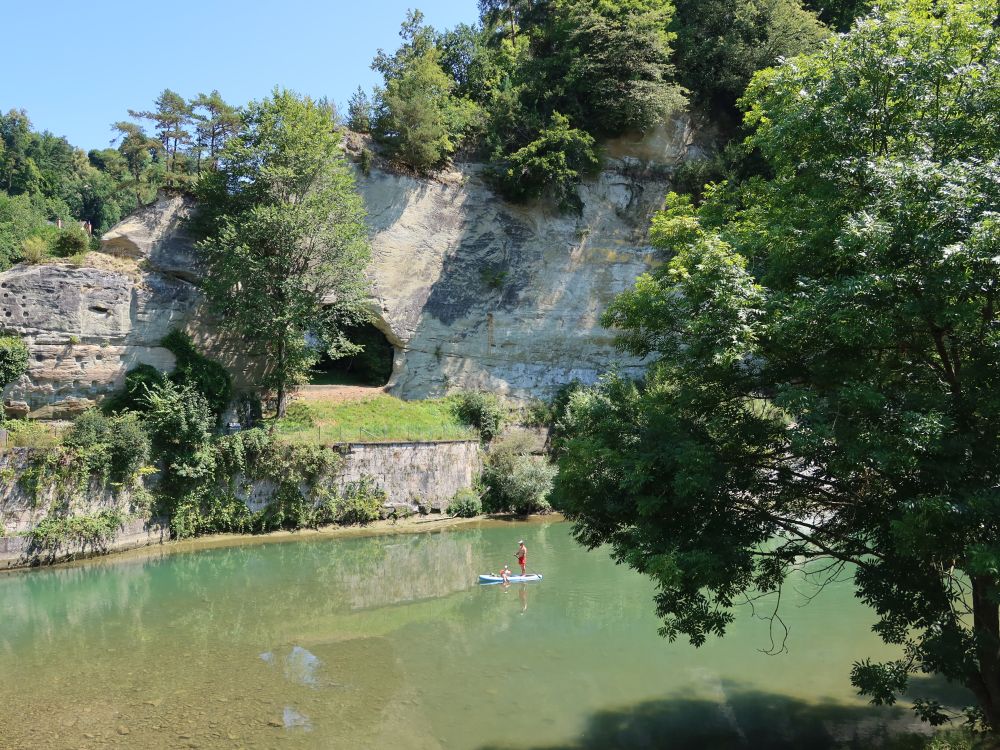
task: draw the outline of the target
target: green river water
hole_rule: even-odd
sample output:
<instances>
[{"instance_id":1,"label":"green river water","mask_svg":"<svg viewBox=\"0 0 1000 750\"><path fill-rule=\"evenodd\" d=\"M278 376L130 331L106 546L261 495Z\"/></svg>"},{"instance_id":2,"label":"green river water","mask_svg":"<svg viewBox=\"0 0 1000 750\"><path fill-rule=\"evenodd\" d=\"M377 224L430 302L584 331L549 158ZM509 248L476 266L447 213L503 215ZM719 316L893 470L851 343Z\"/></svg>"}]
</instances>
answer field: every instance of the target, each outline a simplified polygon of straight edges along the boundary
<instances>
[{"instance_id":1,"label":"green river water","mask_svg":"<svg viewBox=\"0 0 1000 750\"><path fill-rule=\"evenodd\" d=\"M853 598L849 583L831 585L807 606L800 606L813 589L803 579L783 592L788 654L768 655L769 625L742 607L729 635L699 648L658 637L650 581L611 562L604 551L587 552L570 539L568 523L483 523L439 533L269 543L115 560L0 576L0 747L7 748L602 748L791 748L872 747L888 733L915 728L909 712L900 707L875 709L856 696L847 681L852 660L887 653L870 631L871 614ZM510 562L519 537L529 546L529 568L545 574L541 583L478 587L475 576Z\"/></svg>"}]
</instances>

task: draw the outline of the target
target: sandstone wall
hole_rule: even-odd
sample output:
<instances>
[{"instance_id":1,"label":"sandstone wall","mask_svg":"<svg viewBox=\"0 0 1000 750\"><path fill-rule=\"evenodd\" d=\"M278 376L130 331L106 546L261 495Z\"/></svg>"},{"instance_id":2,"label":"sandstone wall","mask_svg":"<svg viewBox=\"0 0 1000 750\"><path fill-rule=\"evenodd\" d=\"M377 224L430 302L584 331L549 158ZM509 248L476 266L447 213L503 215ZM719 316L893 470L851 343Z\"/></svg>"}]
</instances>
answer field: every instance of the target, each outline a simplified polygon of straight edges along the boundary
<instances>
[{"instance_id":1,"label":"sandstone wall","mask_svg":"<svg viewBox=\"0 0 1000 750\"><path fill-rule=\"evenodd\" d=\"M668 176L675 165L700 153L690 121L681 118L640 139L625 138L606 144L602 171L580 186L581 214L562 214L540 203L521 207L503 201L483 182L481 165L465 164L430 181L376 168L358 178L372 229L372 310L396 352L390 391L413 399L463 388L487 389L515 397L544 396L573 379L591 382L614 362L637 373L642 363L619 356L598 319L609 301L655 262L646 238L650 218L669 190ZM0 274L0 328L25 338L31 351L30 371L3 393L15 413L50 418L71 416L120 386L126 371L142 361L169 371L174 359L158 342L171 327L185 326L202 348L229 367L238 384L255 384L265 363L251 361L242 342L228 342L216 333L199 299L197 252L184 224L194 208L189 199L164 194L103 235L102 253L90 253L82 267L61 263L21 266ZM358 135L346 140L348 153L356 156L366 144Z\"/></svg>"},{"instance_id":2,"label":"sandstone wall","mask_svg":"<svg viewBox=\"0 0 1000 750\"><path fill-rule=\"evenodd\" d=\"M545 396L574 379L590 383L614 362L626 371L639 372L642 363L620 355L613 347L612 336L598 321L608 302L654 264L654 253L647 240L648 223L670 189L667 176L678 163L699 153L689 121L679 119L638 142L623 139L607 145L602 172L578 188L583 208L579 215L560 213L539 203L521 207L501 200L483 180L480 165L465 165L432 181L375 169L359 180L372 228L373 261L370 270L378 325L397 348L390 390L404 399L440 395L455 389L486 389L514 397ZM358 151L364 144L348 144Z\"/></svg>"}]
</instances>

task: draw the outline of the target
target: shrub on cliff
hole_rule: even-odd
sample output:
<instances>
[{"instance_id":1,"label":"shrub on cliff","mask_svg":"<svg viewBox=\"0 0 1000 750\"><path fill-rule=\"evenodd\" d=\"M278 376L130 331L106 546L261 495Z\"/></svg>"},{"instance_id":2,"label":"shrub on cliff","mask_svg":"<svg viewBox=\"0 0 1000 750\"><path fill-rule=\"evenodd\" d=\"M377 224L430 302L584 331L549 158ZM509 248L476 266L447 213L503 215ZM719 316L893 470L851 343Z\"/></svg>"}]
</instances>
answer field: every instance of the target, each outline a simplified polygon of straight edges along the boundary
<instances>
[{"instance_id":1,"label":"shrub on cliff","mask_svg":"<svg viewBox=\"0 0 1000 750\"><path fill-rule=\"evenodd\" d=\"M66 258L88 252L90 246L90 242L88 236L80 229L76 227L68 227L61 230L57 236L53 244L53 253L59 257Z\"/></svg>"},{"instance_id":2,"label":"shrub on cliff","mask_svg":"<svg viewBox=\"0 0 1000 750\"><path fill-rule=\"evenodd\" d=\"M23 340L15 336L2 336L0 340L0 387L6 386L19 378L27 371L29 350Z\"/></svg>"},{"instance_id":3,"label":"shrub on cliff","mask_svg":"<svg viewBox=\"0 0 1000 750\"><path fill-rule=\"evenodd\" d=\"M385 88L376 91L375 117L370 129L375 138L384 144L391 156L420 172L427 172L442 166L456 150L466 130L476 119L479 110L471 100L453 95L455 81L441 67L441 52L434 40L434 29L423 24L423 15L418 11L411 11L399 32L405 43L391 57L381 50L372 65L385 78Z\"/></svg>"},{"instance_id":4,"label":"shrub on cliff","mask_svg":"<svg viewBox=\"0 0 1000 750\"><path fill-rule=\"evenodd\" d=\"M128 371L125 377L123 388L106 399L101 406L108 415L126 411L143 412L148 405L145 399L146 390L162 382L165 378L164 374L150 364L140 364Z\"/></svg>"},{"instance_id":5,"label":"shrub on cliff","mask_svg":"<svg viewBox=\"0 0 1000 750\"><path fill-rule=\"evenodd\" d=\"M488 442L498 436L503 426L506 415L506 409L498 397L494 394L478 391L471 391L455 395L455 415L464 423L479 430L482 440Z\"/></svg>"},{"instance_id":6,"label":"shrub on cliff","mask_svg":"<svg viewBox=\"0 0 1000 750\"><path fill-rule=\"evenodd\" d=\"M511 154L490 172L499 190L511 200L522 201L547 196L564 209L580 209L580 200L575 188L583 176L596 170L599 164L596 154L594 137L584 131L571 127L568 118L557 112L552 115L549 125L539 133L536 139Z\"/></svg>"},{"instance_id":7,"label":"shrub on cliff","mask_svg":"<svg viewBox=\"0 0 1000 750\"><path fill-rule=\"evenodd\" d=\"M189 335L180 329L174 329L161 341L161 345L176 356L176 367L170 376L172 380L180 385L189 385L204 396L215 416L219 417L227 407L232 396L232 381L226 369L219 363L203 355L198 351Z\"/></svg>"},{"instance_id":8,"label":"shrub on cliff","mask_svg":"<svg viewBox=\"0 0 1000 750\"><path fill-rule=\"evenodd\" d=\"M70 449L81 462L87 475L105 477L112 482L126 484L132 481L138 476L141 469L149 463L151 451L150 440L138 415L130 413L109 417L94 408L81 414L63 436L63 445Z\"/></svg>"}]
</instances>

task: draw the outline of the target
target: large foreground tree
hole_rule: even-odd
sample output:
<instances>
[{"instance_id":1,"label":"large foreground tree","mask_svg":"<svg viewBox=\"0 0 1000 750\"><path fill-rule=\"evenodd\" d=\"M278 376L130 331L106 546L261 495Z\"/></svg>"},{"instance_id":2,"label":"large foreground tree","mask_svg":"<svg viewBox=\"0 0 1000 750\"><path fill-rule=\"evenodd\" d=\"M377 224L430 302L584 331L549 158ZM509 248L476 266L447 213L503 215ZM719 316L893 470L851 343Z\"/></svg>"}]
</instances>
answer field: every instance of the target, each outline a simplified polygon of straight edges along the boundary
<instances>
[{"instance_id":1,"label":"large foreground tree","mask_svg":"<svg viewBox=\"0 0 1000 750\"><path fill-rule=\"evenodd\" d=\"M687 636L696 645L727 630L734 606L780 588L792 571L804 566L853 575L858 597L875 611L877 634L900 647L900 658L886 663L856 662L850 679L877 703L892 703L915 673L935 674L969 687L977 702L972 714L995 731L1000 729L1000 266L1000 83L996 1L891 0L844 35L755 78L743 100L752 134L748 144L766 159L769 177L715 187L700 210L675 195L654 222L652 236L669 261L611 304L604 323L619 330L623 349L653 360L644 383L613 377L572 396L564 422L557 495L574 521L577 538L589 547L610 543L613 557L654 578L665 637ZM917 713L937 724L947 713L933 700L916 700Z\"/></svg>"},{"instance_id":2,"label":"large foreground tree","mask_svg":"<svg viewBox=\"0 0 1000 750\"><path fill-rule=\"evenodd\" d=\"M351 350L341 332L341 324L358 321L365 293L363 271L369 257L364 210L351 171L343 155L329 110L289 91L276 89L270 98L251 103L243 114L240 130L227 141L220 154L218 172L203 179L198 189L204 205L202 223L209 236L200 245L205 266L204 290L224 325L247 341L249 352L265 356L269 366L265 386L276 390L279 417L285 413L290 387L301 381L323 351Z\"/></svg>"}]
</instances>

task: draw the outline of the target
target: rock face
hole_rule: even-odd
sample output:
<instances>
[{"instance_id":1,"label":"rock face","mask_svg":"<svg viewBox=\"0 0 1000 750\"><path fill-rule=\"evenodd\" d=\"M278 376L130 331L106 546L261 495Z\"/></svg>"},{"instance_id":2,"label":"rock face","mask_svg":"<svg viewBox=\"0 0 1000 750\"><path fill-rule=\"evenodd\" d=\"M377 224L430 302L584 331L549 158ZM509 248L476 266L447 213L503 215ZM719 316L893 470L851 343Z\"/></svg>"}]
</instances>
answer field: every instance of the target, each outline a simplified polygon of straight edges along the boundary
<instances>
[{"instance_id":1,"label":"rock face","mask_svg":"<svg viewBox=\"0 0 1000 750\"><path fill-rule=\"evenodd\" d=\"M516 397L545 395L573 379L590 382L616 360L627 370L639 367L639 362L621 358L613 348L611 335L598 320L607 303L653 264L653 252L644 239L650 216L661 204L668 187L666 181L629 176L623 169L608 169L580 189L584 209L578 217L540 208L515 206L498 199L472 167L449 176L449 182L426 183L409 177L375 171L361 184L374 232L371 276L380 326L397 349L390 391L407 398L439 395L456 388L486 389Z\"/></svg>"},{"instance_id":2,"label":"rock face","mask_svg":"<svg viewBox=\"0 0 1000 750\"><path fill-rule=\"evenodd\" d=\"M197 299L196 289L188 282L151 270L140 274L133 261L103 268L79 267L66 264L19 266L0 275L0 304L6 332L22 336L29 345L29 369L23 377L5 390L6 400L25 404L34 418L60 418L72 416L121 386L126 371L143 362L165 370L173 369L174 356L157 344L172 327L186 323Z\"/></svg>"},{"instance_id":3,"label":"rock face","mask_svg":"<svg viewBox=\"0 0 1000 750\"><path fill-rule=\"evenodd\" d=\"M573 379L590 382L613 363L637 372L642 363L620 356L598 318L610 300L656 261L645 237L651 214L663 204L671 167L698 153L689 123L680 120L642 140L608 143L602 172L580 187L581 214L561 214L544 205L516 206L503 201L485 184L478 165L464 165L431 181L377 169L358 179L372 226L373 261L369 270L376 322L396 349L390 392L408 399L434 395L461 388L487 389L515 397L544 396ZM64 264L21 266L0 274L0 317L7 332L23 336L32 352L29 372L4 392L9 410L52 418L72 415L119 387L127 370L142 361L169 371L174 359L158 342L174 326L185 326L205 349L229 367L238 381L254 382L241 346L222 343L205 321L197 288L197 256L184 224L194 206L180 196L164 196L114 227L102 239L102 253L90 253L85 268ZM347 140L348 153L360 149L356 138Z\"/></svg>"}]
</instances>

